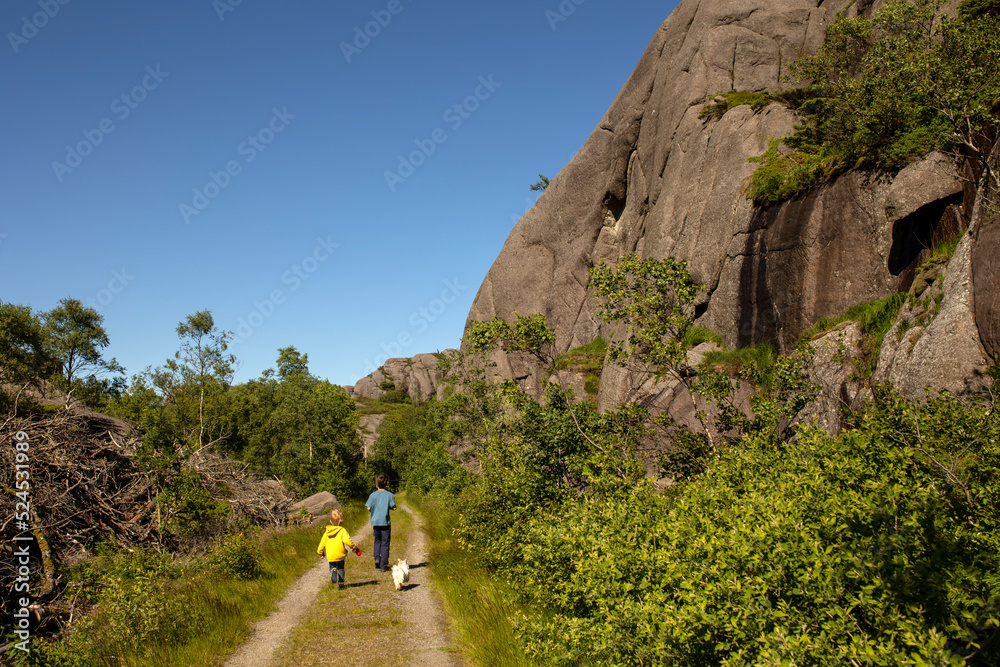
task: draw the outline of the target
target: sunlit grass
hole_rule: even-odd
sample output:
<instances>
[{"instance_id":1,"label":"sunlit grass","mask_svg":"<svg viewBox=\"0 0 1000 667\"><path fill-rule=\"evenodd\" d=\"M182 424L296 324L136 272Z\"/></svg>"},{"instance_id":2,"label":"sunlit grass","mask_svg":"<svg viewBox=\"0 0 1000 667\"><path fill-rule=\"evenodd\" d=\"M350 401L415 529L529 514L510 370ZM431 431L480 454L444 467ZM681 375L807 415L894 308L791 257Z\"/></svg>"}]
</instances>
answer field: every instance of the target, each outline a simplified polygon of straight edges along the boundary
<instances>
[{"instance_id":1,"label":"sunlit grass","mask_svg":"<svg viewBox=\"0 0 1000 667\"><path fill-rule=\"evenodd\" d=\"M444 504L430 499L410 498L410 502L427 519L425 528L429 542L430 572L436 586L444 598L448 613L453 622L461 648L471 663L483 667L527 667L532 664L518 647L510 619L515 609L512 592L503 581L478 567L472 554L459 548L453 537L453 531L457 523L457 515Z\"/></svg>"}]
</instances>

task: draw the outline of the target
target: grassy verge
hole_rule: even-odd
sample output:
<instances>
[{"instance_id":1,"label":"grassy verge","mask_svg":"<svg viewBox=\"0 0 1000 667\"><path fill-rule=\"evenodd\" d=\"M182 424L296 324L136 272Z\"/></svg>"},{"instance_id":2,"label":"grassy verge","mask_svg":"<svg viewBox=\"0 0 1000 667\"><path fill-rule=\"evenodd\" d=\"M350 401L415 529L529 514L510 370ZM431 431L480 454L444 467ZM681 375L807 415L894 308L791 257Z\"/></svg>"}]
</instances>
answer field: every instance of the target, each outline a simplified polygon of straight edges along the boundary
<instances>
[{"instance_id":1,"label":"grassy verge","mask_svg":"<svg viewBox=\"0 0 1000 667\"><path fill-rule=\"evenodd\" d=\"M74 631L60 643L35 644L27 660L16 664L34 666L74 667L79 666L180 667L216 665L245 640L251 623L268 615L291 583L316 564L316 550L322 530L317 525L284 531L266 538L259 546L260 575L248 580L227 574L212 566L211 558L174 560L169 557L146 554L120 554L101 556L78 572L81 592L95 596L97 611L79 622ZM358 503L345 506L346 525L350 530L364 524L367 512Z\"/></svg>"},{"instance_id":2,"label":"grassy verge","mask_svg":"<svg viewBox=\"0 0 1000 667\"><path fill-rule=\"evenodd\" d=\"M721 350L711 351L706 354L701 366L724 371L732 376L741 375L753 378L756 385L769 388L772 382L771 373L777 353L773 345L765 341L748 347L731 350Z\"/></svg>"},{"instance_id":3,"label":"grassy verge","mask_svg":"<svg viewBox=\"0 0 1000 667\"><path fill-rule=\"evenodd\" d=\"M399 594L395 591L390 574L374 570L370 534L362 537L355 534L361 541L362 557L356 558L350 554L345 564L346 587L341 589L331 584L321 590L313 607L282 648L276 667L306 667L331 664L365 667L400 667L406 663L410 647L398 603ZM402 511L393 513L390 563L404 556L413 522L412 517Z\"/></svg>"},{"instance_id":4,"label":"grassy verge","mask_svg":"<svg viewBox=\"0 0 1000 667\"><path fill-rule=\"evenodd\" d=\"M824 318L820 320L800 336L800 342L814 340L847 321L854 321L859 323L863 336L862 351L864 356L858 368L863 377L870 377L873 371L885 336L894 323L907 297L906 293L897 293L887 297L855 305L848 309L845 314L834 318Z\"/></svg>"},{"instance_id":5,"label":"grassy verge","mask_svg":"<svg viewBox=\"0 0 1000 667\"><path fill-rule=\"evenodd\" d=\"M457 640L469 663L482 667L527 667L531 664L518 647L510 620L514 611L513 594L500 579L478 567L472 554L459 548L453 537L453 530L457 523L457 515L443 503L426 498L410 498L409 502L428 520L425 527L428 539L428 558L434 564L430 571L436 588L444 598L448 614L458 635Z\"/></svg>"}]
</instances>

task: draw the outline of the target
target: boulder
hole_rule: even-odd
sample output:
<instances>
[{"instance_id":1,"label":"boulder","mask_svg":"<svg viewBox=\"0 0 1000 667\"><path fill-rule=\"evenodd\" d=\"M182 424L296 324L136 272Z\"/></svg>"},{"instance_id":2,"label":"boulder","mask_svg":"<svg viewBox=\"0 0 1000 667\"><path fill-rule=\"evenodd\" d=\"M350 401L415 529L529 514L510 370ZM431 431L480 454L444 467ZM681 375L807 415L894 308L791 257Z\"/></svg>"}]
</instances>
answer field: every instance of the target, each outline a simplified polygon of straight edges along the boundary
<instances>
[{"instance_id":1,"label":"boulder","mask_svg":"<svg viewBox=\"0 0 1000 667\"><path fill-rule=\"evenodd\" d=\"M342 507L335 495L324 491L313 495L305 499L290 505L287 511L287 516L292 517L298 515L304 508L309 515L314 518L327 516L332 509L342 510Z\"/></svg>"},{"instance_id":2,"label":"boulder","mask_svg":"<svg viewBox=\"0 0 1000 667\"><path fill-rule=\"evenodd\" d=\"M797 417L798 422L814 422L829 433L838 434L841 429L841 409L854 410L859 406L866 389L857 381L856 361L862 357L862 330L856 322L849 321L809 343L815 353L808 370L809 378L819 386L818 397L805 407Z\"/></svg>"}]
</instances>

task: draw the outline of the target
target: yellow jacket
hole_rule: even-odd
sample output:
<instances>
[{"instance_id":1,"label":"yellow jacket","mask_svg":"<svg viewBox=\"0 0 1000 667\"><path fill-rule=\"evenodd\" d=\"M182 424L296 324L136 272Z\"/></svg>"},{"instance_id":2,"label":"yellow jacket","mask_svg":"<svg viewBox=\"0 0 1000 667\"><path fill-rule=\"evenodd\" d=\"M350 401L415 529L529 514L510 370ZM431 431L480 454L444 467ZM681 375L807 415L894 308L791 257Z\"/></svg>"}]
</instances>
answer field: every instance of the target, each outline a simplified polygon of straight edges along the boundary
<instances>
[{"instance_id":1,"label":"yellow jacket","mask_svg":"<svg viewBox=\"0 0 1000 667\"><path fill-rule=\"evenodd\" d=\"M318 554L322 555L325 547L327 560L330 562L340 561L345 559L347 555L347 551L344 545L348 545L353 549L357 548L355 544L351 539L349 533L341 526L328 525L317 550Z\"/></svg>"}]
</instances>

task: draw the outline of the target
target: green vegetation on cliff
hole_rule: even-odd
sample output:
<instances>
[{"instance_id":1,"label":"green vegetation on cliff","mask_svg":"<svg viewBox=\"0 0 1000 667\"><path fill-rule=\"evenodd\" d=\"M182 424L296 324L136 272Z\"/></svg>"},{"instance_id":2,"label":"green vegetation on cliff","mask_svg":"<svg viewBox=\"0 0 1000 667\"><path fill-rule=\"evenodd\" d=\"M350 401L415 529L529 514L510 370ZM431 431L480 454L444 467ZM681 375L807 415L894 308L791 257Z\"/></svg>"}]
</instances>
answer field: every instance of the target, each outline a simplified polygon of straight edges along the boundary
<instances>
[{"instance_id":1,"label":"green vegetation on cliff","mask_svg":"<svg viewBox=\"0 0 1000 667\"><path fill-rule=\"evenodd\" d=\"M447 423L453 437L475 452L480 472L436 493L460 510L454 534L483 571L494 571L506 582L474 597L487 615L501 613L525 664L644 665L994 665L1000 658L1000 416L992 403L963 402L944 394L918 405L880 387L837 436L793 420L815 391L803 375L803 357L784 358L771 350L735 354L737 376L703 367L692 381L682 363L690 321L683 308L692 285L683 263L633 260L594 272L604 317L617 317L625 328L623 342L612 342L618 362L671 377L714 405L700 414L701 427L687 427L629 404L601 413L554 383L536 401L515 381L491 383L474 357L498 350L551 357L551 337L543 318L520 316L513 322L494 320L470 326L467 352L450 359L449 372L468 393L456 392L447 404L414 406L413 424ZM854 311L870 336L884 335L883 322L903 298L897 296ZM749 415L734 399L740 381L755 385ZM669 483L657 487L645 474L652 468ZM429 430L417 450L437 447ZM656 441L664 449L659 457L647 448Z\"/></svg>"},{"instance_id":2,"label":"green vegetation on cliff","mask_svg":"<svg viewBox=\"0 0 1000 667\"><path fill-rule=\"evenodd\" d=\"M956 19L942 13L940 0L892 0L872 16L839 17L829 28L823 45L816 54L795 60L789 68L795 80L813 82L809 87L795 91L786 103L802 113L805 120L790 137L772 139L766 152L752 161L760 163L751 180L747 196L760 205L774 204L801 193L825 179L854 168L893 172L936 148L972 159L976 187L995 180L997 139L993 130L1000 120L1000 25L995 2L966 2ZM760 106L771 98L766 93L730 94L726 105L710 104L703 113L710 118L732 105L750 103Z\"/></svg>"}]
</instances>

